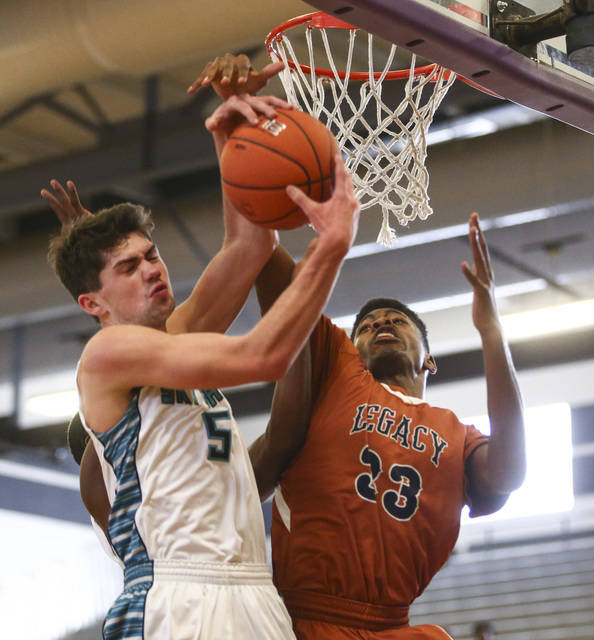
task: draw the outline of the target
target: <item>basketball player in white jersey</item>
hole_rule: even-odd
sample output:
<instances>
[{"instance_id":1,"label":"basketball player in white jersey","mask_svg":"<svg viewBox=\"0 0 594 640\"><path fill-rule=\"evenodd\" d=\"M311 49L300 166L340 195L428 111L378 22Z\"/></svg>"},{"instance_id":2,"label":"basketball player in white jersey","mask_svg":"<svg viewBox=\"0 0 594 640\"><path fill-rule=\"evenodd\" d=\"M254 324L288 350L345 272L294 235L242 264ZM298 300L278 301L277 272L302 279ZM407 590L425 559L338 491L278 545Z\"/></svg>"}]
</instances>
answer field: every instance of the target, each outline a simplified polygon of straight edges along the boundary
<instances>
[{"instance_id":1,"label":"basketball player in white jersey","mask_svg":"<svg viewBox=\"0 0 594 640\"><path fill-rule=\"evenodd\" d=\"M342 262L356 235L359 206L339 154L335 158L335 188L331 199L321 204L312 202L294 187L287 193L307 215L320 236L308 262L268 314L244 337L222 335L241 307L257 273L274 249L275 234L251 225L225 202L226 242L210 264L187 301L175 308L167 270L151 237L152 226L145 210L130 204L120 205L91 216L85 215L65 228L51 243L50 255L54 268L81 308L99 321L101 328L83 350L77 373L81 418L100 461L110 507L107 537L124 566L124 589L105 618L104 639L273 639L293 637L290 620L272 584L265 560L264 526L253 472L227 402L217 387L281 378L306 340L329 295ZM280 101L243 96L229 98L207 121L219 153L239 115L253 120L257 111L268 116Z\"/></svg>"}]
</instances>

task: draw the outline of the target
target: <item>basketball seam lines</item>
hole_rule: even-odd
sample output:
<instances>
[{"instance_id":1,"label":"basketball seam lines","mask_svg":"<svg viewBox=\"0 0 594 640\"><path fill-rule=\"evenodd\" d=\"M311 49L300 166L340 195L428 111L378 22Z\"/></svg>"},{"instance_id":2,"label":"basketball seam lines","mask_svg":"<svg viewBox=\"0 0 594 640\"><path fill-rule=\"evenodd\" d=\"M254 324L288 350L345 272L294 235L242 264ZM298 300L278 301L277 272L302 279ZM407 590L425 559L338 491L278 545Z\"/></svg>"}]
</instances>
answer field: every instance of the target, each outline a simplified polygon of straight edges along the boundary
<instances>
[{"instance_id":1,"label":"basketball seam lines","mask_svg":"<svg viewBox=\"0 0 594 640\"><path fill-rule=\"evenodd\" d=\"M266 219L265 222L267 225L278 221L288 217L300 210L299 207L296 207L284 214L275 218Z\"/></svg>"},{"instance_id":2,"label":"basketball seam lines","mask_svg":"<svg viewBox=\"0 0 594 640\"><path fill-rule=\"evenodd\" d=\"M284 190L286 187L286 185L276 186L262 186L242 185L235 183L229 181L223 178L223 183L229 186L234 187L238 189L255 190L264 190L268 191L277 190ZM307 182L299 183L294 183L293 182L294 186L301 187L307 185L313 185L326 182L326 181L331 179L331 175L323 177L319 180L313 180L315 181L308 180ZM322 190L325 186L322 184Z\"/></svg>"},{"instance_id":3,"label":"basketball seam lines","mask_svg":"<svg viewBox=\"0 0 594 640\"><path fill-rule=\"evenodd\" d=\"M321 178L322 172L321 162L319 157L315 146L305 130L301 125L295 118L290 116L287 112L282 113L286 118L290 120L297 126L304 136L308 142L311 148L315 158L318 169L318 174ZM323 200L323 183L322 188L321 200ZM309 179L309 173L308 176Z\"/></svg>"},{"instance_id":4,"label":"basketball seam lines","mask_svg":"<svg viewBox=\"0 0 594 640\"><path fill-rule=\"evenodd\" d=\"M273 148L249 138L239 137L231 137L228 141L234 140L238 140L250 143L268 150L292 162L298 166L304 173L309 184L311 181L310 175L305 166L293 158Z\"/></svg>"}]
</instances>

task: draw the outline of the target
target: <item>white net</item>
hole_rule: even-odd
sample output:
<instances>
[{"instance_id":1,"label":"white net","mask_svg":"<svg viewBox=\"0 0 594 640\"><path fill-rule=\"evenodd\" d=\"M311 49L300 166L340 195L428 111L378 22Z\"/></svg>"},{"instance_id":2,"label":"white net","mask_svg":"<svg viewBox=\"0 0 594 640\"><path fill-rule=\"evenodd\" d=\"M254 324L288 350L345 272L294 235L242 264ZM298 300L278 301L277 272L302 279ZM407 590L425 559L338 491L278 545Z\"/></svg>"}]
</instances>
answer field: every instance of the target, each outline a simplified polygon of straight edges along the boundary
<instances>
[{"instance_id":1,"label":"white net","mask_svg":"<svg viewBox=\"0 0 594 640\"><path fill-rule=\"evenodd\" d=\"M305 37L309 59L306 63L312 70L317 66L313 36L319 33L318 57L325 55L331 71L330 77L304 72L287 33L278 34L270 51L272 59L284 61L285 67L280 76L289 102L321 120L334 134L344 155L346 167L350 171L362 210L379 204L384 217L377 241L390 247L396 236L391 224L390 213L404 226L416 218L425 219L432 213L428 192L429 175L425 165L427 150L426 134L435 112L456 76L437 66L429 74L414 74L416 60L413 54L408 79L398 82L404 85L402 98L396 107L387 105L382 99L383 82L390 71L398 48L393 44L378 71L374 70L374 46L373 35L354 29L341 30L348 40L345 63L342 75L337 68L326 28L306 26ZM357 40L358 34L367 36L367 70L358 92L349 89L354 50L361 47L361 37Z\"/></svg>"}]
</instances>

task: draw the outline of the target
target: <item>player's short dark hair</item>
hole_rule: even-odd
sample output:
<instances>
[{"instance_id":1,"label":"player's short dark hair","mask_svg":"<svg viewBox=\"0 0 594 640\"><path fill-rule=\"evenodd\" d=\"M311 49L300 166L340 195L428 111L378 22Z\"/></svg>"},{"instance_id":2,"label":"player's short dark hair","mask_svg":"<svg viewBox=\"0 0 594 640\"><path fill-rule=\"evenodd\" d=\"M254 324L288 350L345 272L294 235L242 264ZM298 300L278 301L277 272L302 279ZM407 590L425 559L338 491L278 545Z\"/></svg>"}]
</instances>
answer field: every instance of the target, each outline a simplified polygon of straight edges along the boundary
<instances>
[{"instance_id":1,"label":"player's short dark hair","mask_svg":"<svg viewBox=\"0 0 594 640\"><path fill-rule=\"evenodd\" d=\"M351 340L354 340L357 329L359 325L365 316L376 309L387 308L392 308L408 316L418 328L421 334L425 349L429 352L428 334L425 324L416 313L403 303L396 299L388 298L375 298L369 300L362 306L357 315L354 322L351 334Z\"/></svg>"},{"instance_id":2,"label":"player's short dark hair","mask_svg":"<svg viewBox=\"0 0 594 640\"><path fill-rule=\"evenodd\" d=\"M78 465L80 466L83 454L87 444L89 437L82 424L79 413L76 413L71 420L67 429L67 439L68 445L73 456Z\"/></svg>"},{"instance_id":3,"label":"player's short dark hair","mask_svg":"<svg viewBox=\"0 0 594 640\"><path fill-rule=\"evenodd\" d=\"M99 275L105 265L107 257L106 252L120 245L129 234L136 232L142 234L150 240L153 227L149 212L141 206L128 203L122 203L101 211L91 216L83 216L70 225L64 226L59 234L51 239L49 249L48 260L62 283L76 301L81 294L100 290L101 286Z\"/></svg>"},{"instance_id":4,"label":"player's short dark hair","mask_svg":"<svg viewBox=\"0 0 594 640\"><path fill-rule=\"evenodd\" d=\"M477 634L480 632L488 632L495 633L495 628L492 622L485 620L476 622L473 626L473 633Z\"/></svg>"}]
</instances>

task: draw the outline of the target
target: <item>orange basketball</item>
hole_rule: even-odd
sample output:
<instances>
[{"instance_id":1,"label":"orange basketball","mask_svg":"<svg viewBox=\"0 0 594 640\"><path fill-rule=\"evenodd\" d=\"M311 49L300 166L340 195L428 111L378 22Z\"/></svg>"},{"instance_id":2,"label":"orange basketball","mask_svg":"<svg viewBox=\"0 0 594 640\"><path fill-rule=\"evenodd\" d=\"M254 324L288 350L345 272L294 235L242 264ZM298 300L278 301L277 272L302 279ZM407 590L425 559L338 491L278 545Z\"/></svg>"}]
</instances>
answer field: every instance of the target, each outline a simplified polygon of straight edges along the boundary
<instances>
[{"instance_id":1,"label":"orange basketball","mask_svg":"<svg viewBox=\"0 0 594 640\"><path fill-rule=\"evenodd\" d=\"M310 115L298 110L277 109L278 115L273 121L262 117L257 125L242 124L236 128L224 148L221 159L221 170L223 189L235 207L245 216L256 224L275 229L293 229L306 223L308 219L286 194L285 187L290 184L295 185L311 198L320 202L330 198L332 186L332 157L336 143L332 134L323 124Z\"/></svg>"}]
</instances>

